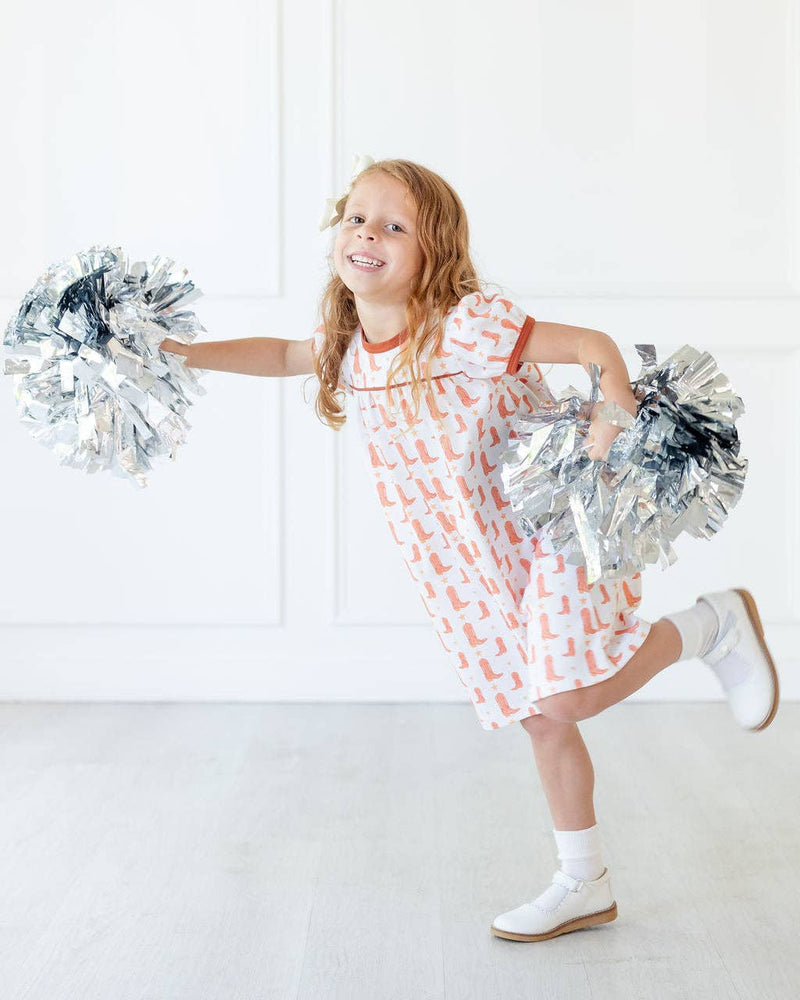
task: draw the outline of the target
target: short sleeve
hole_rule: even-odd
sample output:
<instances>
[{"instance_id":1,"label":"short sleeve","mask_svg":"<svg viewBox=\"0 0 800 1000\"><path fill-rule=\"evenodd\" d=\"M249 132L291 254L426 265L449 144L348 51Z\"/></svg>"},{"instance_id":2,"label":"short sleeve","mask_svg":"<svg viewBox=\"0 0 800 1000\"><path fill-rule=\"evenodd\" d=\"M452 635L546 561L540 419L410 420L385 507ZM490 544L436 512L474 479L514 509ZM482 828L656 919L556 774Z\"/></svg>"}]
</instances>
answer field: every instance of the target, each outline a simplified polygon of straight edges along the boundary
<instances>
[{"instance_id":1,"label":"short sleeve","mask_svg":"<svg viewBox=\"0 0 800 1000\"><path fill-rule=\"evenodd\" d=\"M347 380L346 374L348 367L351 352L348 350L343 358L338 385L338 388L343 390L348 394L352 395L352 389ZM324 324L320 324L314 331L312 339L312 354L315 355L319 352L324 342Z\"/></svg>"},{"instance_id":2,"label":"short sleeve","mask_svg":"<svg viewBox=\"0 0 800 1000\"><path fill-rule=\"evenodd\" d=\"M445 347L457 357L465 374L469 376L490 378L508 374L516 374L522 365L521 356L536 321L521 307L497 294L488 296L481 292L474 292L463 297L453 309L445 325Z\"/></svg>"}]
</instances>

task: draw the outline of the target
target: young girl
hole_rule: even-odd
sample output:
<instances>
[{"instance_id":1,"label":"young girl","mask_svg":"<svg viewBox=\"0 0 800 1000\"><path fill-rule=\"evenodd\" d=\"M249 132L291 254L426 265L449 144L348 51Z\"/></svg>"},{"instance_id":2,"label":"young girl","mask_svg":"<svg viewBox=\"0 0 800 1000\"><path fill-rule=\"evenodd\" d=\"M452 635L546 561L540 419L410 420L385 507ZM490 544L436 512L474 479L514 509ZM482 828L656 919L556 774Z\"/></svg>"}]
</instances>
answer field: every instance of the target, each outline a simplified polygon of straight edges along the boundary
<instances>
[{"instance_id":1,"label":"young girl","mask_svg":"<svg viewBox=\"0 0 800 1000\"><path fill-rule=\"evenodd\" d=\"M599 364L601 394L635 415L638 410L624 362L612 338L596 330L534 320L518 305L483 288L470 259L467 216L455 190L436 173L406 159L370 162L335 205L336 234L330 279L321 298L321 322L310 339L252 338L184 345L167 338L161 347L182 354L191 367L267 376L315 375L320 385L315 407L321 419L337 430L345 421L341 393L352 396L378 500L445 651L467 691L482 728L490 730L518 722L528 731L551 813L560 867L541 896L495 918L490 931L501 937L533 942L615 919L617 912L593 807L594 771L577 724L625 698L670 664L698 656L716 672L739 724L754 731L769 725L778 707L778 681L753 599L747 591L734 589L701 595L693 606L650 623L638 617L642 575L587 584L585 567L569 564L553 552L544 530L529 538L519 530L501 490L500 463L512 417L553 399L537 363ZM593 419L588 440L590 459L603 459L619 427Z\"/></svg>"}]
</instances>

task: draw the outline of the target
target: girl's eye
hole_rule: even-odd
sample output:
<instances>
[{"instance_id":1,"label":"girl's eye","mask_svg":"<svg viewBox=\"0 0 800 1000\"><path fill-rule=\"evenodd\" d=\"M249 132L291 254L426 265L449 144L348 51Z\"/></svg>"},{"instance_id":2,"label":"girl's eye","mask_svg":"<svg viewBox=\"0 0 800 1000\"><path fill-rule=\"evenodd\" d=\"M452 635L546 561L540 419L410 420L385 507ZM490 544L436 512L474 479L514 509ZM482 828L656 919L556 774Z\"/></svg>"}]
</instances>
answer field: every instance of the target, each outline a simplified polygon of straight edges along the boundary
<instances>
[{"instance_id":1,"label":"girl's eye","mask_svg":"<svg viewBox=\"0 0 800 1000\"><path fill-rule=\"evenodd\" d=\"M355 215L350 217L348 221L352 221L354 219L359 219L363 221L363 217ZM388 225L397 227L395 228L402 232L402 227L398 224L392 223Z\"/></svg>"}]
</instances>

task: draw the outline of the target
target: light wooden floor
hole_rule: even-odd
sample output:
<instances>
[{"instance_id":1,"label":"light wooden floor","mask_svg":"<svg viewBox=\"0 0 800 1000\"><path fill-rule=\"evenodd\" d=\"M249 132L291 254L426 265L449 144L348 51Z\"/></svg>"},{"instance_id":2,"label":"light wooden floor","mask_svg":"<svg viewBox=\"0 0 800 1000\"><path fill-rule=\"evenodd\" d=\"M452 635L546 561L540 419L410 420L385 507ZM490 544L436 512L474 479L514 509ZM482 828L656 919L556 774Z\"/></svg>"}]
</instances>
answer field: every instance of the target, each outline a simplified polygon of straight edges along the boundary
<instances>
[{"instance_id":1,"label":"light wooden floor","mask_svg":"<svg viewBox=\"0 0 800 1000\"><path fill-rule=\"evenodd\" d=\"M527 736L520 726L483 732L468 705L26 704L0 703L0 996L5 1000L326 1000L426 1000L511 1000L796 998L800 992L798 861L800 704L783 704L772 727L757 735L739 731L724 704L622 704L580 725L597 769L596 804L620 916L617 922L533 944L500 940L488 933L492 916L535 896L548 883L556 864L550 821Z\"/></svg>"}]
</instances>

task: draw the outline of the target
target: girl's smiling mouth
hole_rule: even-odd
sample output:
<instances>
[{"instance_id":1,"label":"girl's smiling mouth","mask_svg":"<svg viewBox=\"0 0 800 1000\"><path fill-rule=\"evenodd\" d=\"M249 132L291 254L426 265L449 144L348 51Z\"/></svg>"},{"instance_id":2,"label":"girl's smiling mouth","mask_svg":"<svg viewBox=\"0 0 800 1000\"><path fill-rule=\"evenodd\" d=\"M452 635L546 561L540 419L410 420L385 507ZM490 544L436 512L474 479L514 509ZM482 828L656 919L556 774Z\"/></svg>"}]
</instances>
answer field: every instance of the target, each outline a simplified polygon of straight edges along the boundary
<instances>
[{"instance_id":1,"label":"girl's smiling mouth","mask_svg":"<svg viewBox=\"0 0 800 1000\"><path fill-rule=\"evenodd\" d=\"M376 271L383 267L385 263L377 258L365 254L355 253L357 254L348 255L348 259L353 266L362 271Z\"/></svg>"}]
</instances>

